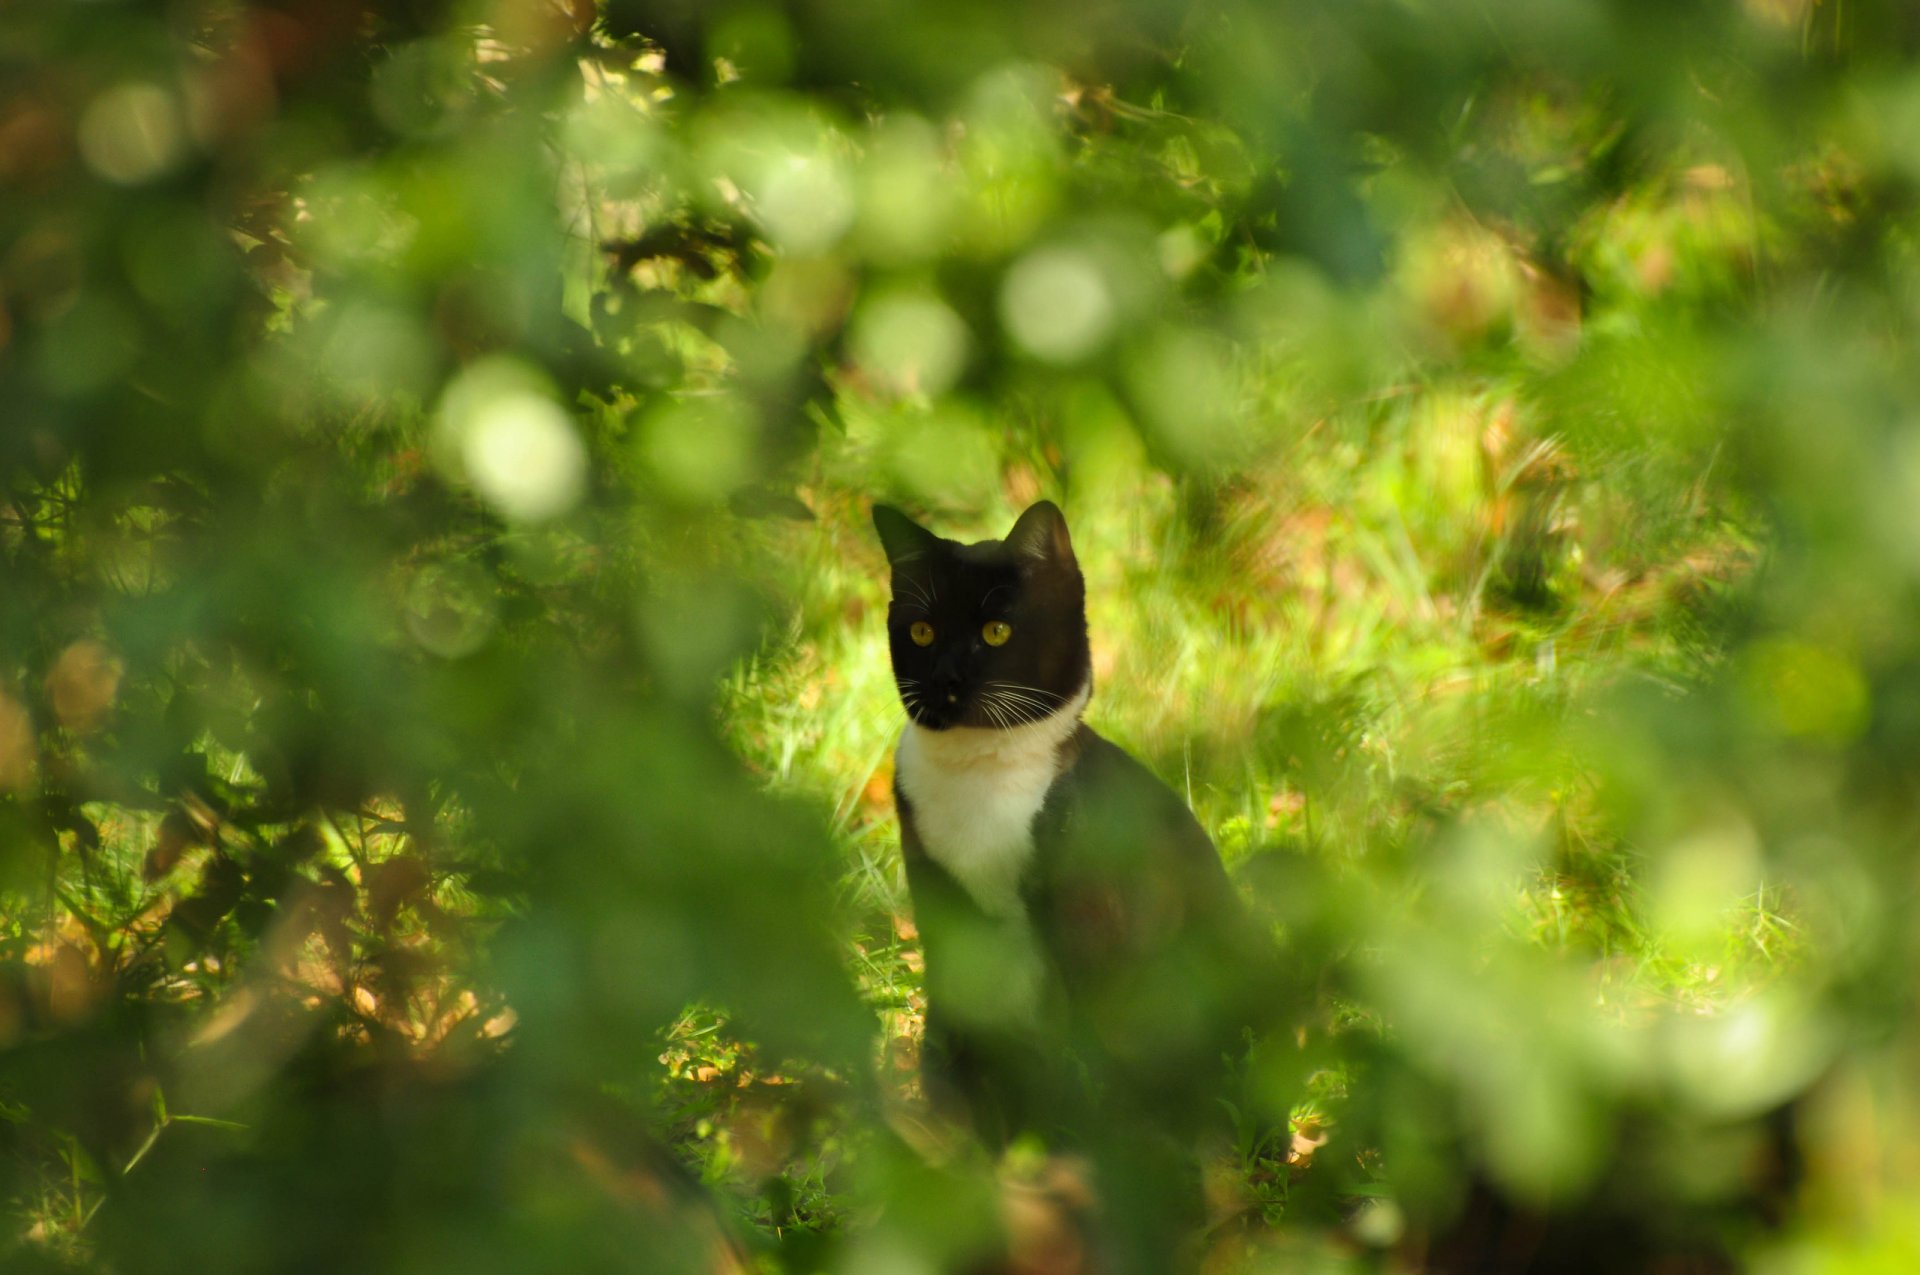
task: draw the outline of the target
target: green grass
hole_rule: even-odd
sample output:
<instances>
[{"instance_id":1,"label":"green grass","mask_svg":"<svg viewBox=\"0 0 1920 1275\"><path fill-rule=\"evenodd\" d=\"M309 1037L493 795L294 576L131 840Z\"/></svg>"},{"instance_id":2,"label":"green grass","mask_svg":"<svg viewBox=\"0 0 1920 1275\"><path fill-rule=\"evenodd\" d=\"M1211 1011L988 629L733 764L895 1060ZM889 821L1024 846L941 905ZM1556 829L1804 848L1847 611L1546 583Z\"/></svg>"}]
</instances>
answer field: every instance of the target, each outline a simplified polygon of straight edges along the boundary
<instances>
[{"instance_id":1,"label":"green grass","mask_svg":"<svg viewBox=\"0 0 1920 1275\"><path fill-rule=\"evenodd\" d=\"M1276 1094L1286 1118L1247 1112L1238 1149L1219 1168L1220 1244L1268 1245L1296 1183L1338 1154L1345 1190L1396 1190L1393 1151L1339 1141L1295 1161L1296 1134L1339 1130L1366 1078L1341 1061L1356 1031L1445 1061L1464 1048L1498 1076L1511 1006L1563 1002L1521 1047L1559 1050L1577 1072L1586 1014L1629 1025L1670 1010L1711 1014L1752 996L1793 966L1807 941L1788 895L1761 879L1702 915L1662 904L1641 848L1623 842L1578 722L1622 687L1685 688L1702 667L1702 598L1737 578L1746 550L1707 509L1665 526L1656 544L1614 536L1591 510L1616 496L1604 472L1519 481L1547 444L1515 437L1507 399L1484 387L1422 387L1330 417L1227 481L1169 478L1134 448L1112 447L1063 487L1024 429L994 436L997 489L976 507L920 509L939 532L965 539L999 535L1035 494L1063 499L1088 581L1097 689L1089 721L1141 757L1192 804L1236 876L1304 966L1329 971L1336 984L1308 1032L1324 1065L1307 1093ZM894 1126L932 1149L914 1075L924 993L890 797L891 752L901 724L884 644L885 571L866 508L897 481L856 432L822 446L802 490L816 521L750 523L741 544L776 617L758 651L722 679L717 709L732 749L766 787L808 803L828 826L836 858L845 967L875 1014L874 1068ZM736 1230L778 1245L856 1225L870 1195L860 1168L882 1154L869 1127L829 1133L792 1110L795 1083L833 1093L837 1079L799 1076L730 1033L724 1017L697 1010L666 1032L651 1101L664 1140L733 1206ZM316 869L365 905L347 932L317 928L287 960L322 994L343 997L364 1025L431 1049L464 989L390 977L409 951L448 954L454 922L482 911L455 873L408 897L385 929L372 922L380 865L411 854L405 829L373 812L326 826ZM151 882L142 876L162 818L101 809L99 847L63 858L45 909L7 917L8 951L48 979L124 977L207 888L215 855L198 839ZM103 1177L78 1144L26 1129L12 1150L37 1164L35 1192L11 1203L20 1229L54 1252L80 1257ZM170 997L215 1005L255 941L226 919ZM1476 951L1506 975L1484 989L1454 960ZM1448 1006L1438 1017L1409 1013L1409 986ZM1551 1173L1519 1123L1519 1164ZM1406 952L1441 953L1431 968L1408 974ZM227 830L226 853L262 834ZM466 1017L498 1012L481 991ZM1469 1075L1466 1090L1501 1100Z\"/></svg>"},{"instance_id":2,"label":"green grass","mask_svg":"<svg viewBox=\"0 0 1920 1275\"><path fill-rule=\"evenodd\" d=\"M1333 1173L1342 1191L1386 1201L1418 1186L1420 1137L1482 1137L1492 1165L1519 1183L1575 1183L1598 1153L1577 1134L1653 1065L1631 1031L1671 1015L1711 1017L1762 998L1806 958L1810 925L1709 801L1646 815L1620 804L1637 760L1632 736L1598 724L1635 695L1684 700L1719 663L1728 613L1756 559L1757 518L1730 503L1717 455L1687 433L1708 414L1649 350L1690 336L1664 328L1647 258L1678 261L1674 295L1691 305L1741 288L1756 233L1724 194L1680 186L1597 214L1573 248L1599 281L1579 357L1499 335L1520 321L1524 289L1497 237L1442 213L1377 294L1337 296L1302 278L1235 316L1238 354L1129 333L1126 403L1096 381L1004 374L995 399L888 397L845 377L797 476L813 521L753 520L718 531L772 610L757 650L720 677L715 712L732 751L767 789L805 804L829 833L843 965L874 1015L873 1063L888 1131L832 1115L859 1081L765 1054L713 1007L690 1007L665 1029L639 1087L619 1088L700 1181L717 1189L739 1234L777 1245L870 1222L891 1133L931 1164L968 1156L925 1122L914 1073L925 993L890 799L891 754L902 720L886 661L884 561L867 517L873 499L902 502L943 535L996 538L1037 495L1062 502L1087 579L1096 692L1088 718L1183 794L1320 999L1302 1031L1305 1081L1276 1065L1220 1176L1221 1241L1266 1246L1305 1174ZM426 851L393 809L323 816L304 884L278 903L313 922L285 942L219 907L221 865L289 827L181 834L188 812L93 807L98 845L72 832L35 907L0 916L0 952L29 972L25 1011L59 1018L107 987L211 1016L260 958L293 987L342 1009L342 1031L430 1059L464 1022L464 1049L496 1049L513 1019L468 965L503 912L458 871L420 872ZM157 1088L132 1161L105 1168L56 1125L0 1105L34 1189L10 1203L20 1230L53 1253L80 1258L105 1179L126 1172L177 1122ZM1368 1051L1400 1051L1465 1107L1460 1129L1397 1130L1378 1115ZM726 380L726 351L680 331L701 382ZM434 836L468 849L484 832L453 807L435 812ZM241 757L212 748L229 788L257 782ZM709 422L682 423L693 480ZM1308 338L1280 320L1304 305L1325 333ZM1442 286L1462 251L1470 261L1468 296ZM150 582L152 564L131 560L123 589ZM1182 425L1183 393L1199 401L1199 428ZM728 598L694 617L738 619ZM731 274L708 289L738 308Z\"/></svg>"},{"instance_id":3,"label":"green grass","mask_svg":"<svg viewBox=\"0 0 1920 1275\"><path fill-rule=\"evenodd\" d=\"M1087 718L1186 795L1235 873L1303 963L1342 969L1364 989L1424 987L1443 1008L1434 1022L1386 1025L1408 1006L1331 999L1314 1031L1334 1059L1347 1032L1407 1034L1414 1049L1465 1047L1499 1076L1511 1014L1539 1012L1549 1025L1530 1038L1588 1066L1575 1044L1589 1019L1632 1024L1673 1009L1709 1014L1751 996L1792 965L1803 941L1788 898L1766 884L1726 900L1677 938L1649 898L1642 848L1626 844L1580 724L1611 696L1643 687L1680 692L1702 671L1700 591L1738 581L1745 547L1704 504L1645 538L1591 513L1619 497L1612 472L1583 472L1550 440L1522 435L1509 398L1485 386L1418 388L1327 420L1231 481L1173 480L1122 449L1086 484L1036 478L1024 432L998 438L1001 489L974 508L917 507L936 531L963 540L999 535L1034 494L1062 498L1086 575L1097 690ZM897 494L856 433L824 448L803 492L819 519L759 532L772 590L788 602L782 627L727 684L723 715L733 747L771 787L805 796L829 814L843 874L849 970L909 1058L921 1002L887 779L901 717L889 679L883 631L884 563L865 515L869 500ZM1253 1119L1238 1157L1236 1195L1261 1229L1285 1216L1287 1137ZM1345 1079L1292 1106L1294 1127L1338 1126L1349 1095ZM1460 955L1478 952L1508 979L1477 988ZM1517 1164L1542 1167L1523 1112ZM1437 953L1434 969L1408 973L1406 951ZM1463 1082L1496 1105L1501 1097L1469 1075ZM1391 1182L1395 1166L1362 1156Z\"/></svg>"}]
</instances>

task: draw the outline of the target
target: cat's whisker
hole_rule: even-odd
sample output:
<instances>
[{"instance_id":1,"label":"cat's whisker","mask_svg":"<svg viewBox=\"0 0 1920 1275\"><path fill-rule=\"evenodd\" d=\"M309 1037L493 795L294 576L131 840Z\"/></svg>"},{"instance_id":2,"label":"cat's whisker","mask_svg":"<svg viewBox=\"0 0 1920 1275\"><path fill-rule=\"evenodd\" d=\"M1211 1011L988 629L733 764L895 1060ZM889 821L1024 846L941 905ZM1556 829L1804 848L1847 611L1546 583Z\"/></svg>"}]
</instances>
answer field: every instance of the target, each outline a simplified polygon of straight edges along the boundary
<instances>
[{"instance_id":1,"label":"cat's whisker","mask_svg":"<svg viewBox=\"0 0 1920 1275\"><path fill-rule=\"evenodd\" d=\"M1060 703L1064 703L1071 697L1042 688L1021 684L1002 681L989 681L986 685L1010 691L1031 693Z\"/></svg>"},{"instance_id":2,"label":"cat's whisker","mask_svg":"<svg viewBox=\"0 0 1920 1275\"><path fill-rule=\"evenodd\" d=\"M909 579L902 579L895 582L896 593L904 595L908 601L926 610L931 610L933 600L929 595L926 588L918 583Z\"/></svg>"},{"instance_id":3,"label":"cat's whisker","mask_svg":"<svg viewBox=\"0 0 1920 1275\"><path fill-rule=\"evenodd\" d=\"M1055 711L1060 705L1027 694L1015 692L995 691L994 694L1006 702L1019 704L1031 707L1045 714Z\"/></svg>"},{"instance_id":4,"label":"cat's whisker","mask_svg":"<svg viewBox=\"0 0 1920 1275\"><path fill-rule=\"evenodd\" d=\"M1000 691L985 692L992 695L1008 706L1034 711L1036 719L1049 715L1055 707L1035 697L1019 692Z\"/></svg>"},{"instance_id":5,"label":"cat's whisker","mask_svg":"<svg viewBox=\"0 0 1920 1275\"><path fill-rule=\"evenodd\" d=\"M1004 725L1008 727L1027 724L1041 719L1045 713L1034 713L1029 709L994 692L983 692L981 699L982 704L990 704Z\"/></svg>"},{"instance_id":6,"label":"cat's whisker","mask_svg":"<svg viewBox=\"0 0 1920 1275\"><path fill-rule=\"evenodd\" d=\"M1064 700L1069 697L1047 689L1024 684L1001 681L994 681L989 684L1002 689L1034 693L1041 696Z\"/></svg>"}]
</instances>

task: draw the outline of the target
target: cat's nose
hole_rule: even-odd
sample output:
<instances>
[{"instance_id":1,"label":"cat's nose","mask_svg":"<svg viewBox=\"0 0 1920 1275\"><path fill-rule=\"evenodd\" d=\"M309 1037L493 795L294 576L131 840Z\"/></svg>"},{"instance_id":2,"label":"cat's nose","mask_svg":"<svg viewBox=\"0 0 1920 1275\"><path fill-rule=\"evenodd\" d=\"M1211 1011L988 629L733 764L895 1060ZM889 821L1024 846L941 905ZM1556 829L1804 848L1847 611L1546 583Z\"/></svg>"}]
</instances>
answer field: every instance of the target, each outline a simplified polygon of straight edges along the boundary
<instances>
[{"instance_id":1,"label":"cat's nose","mask_svg":"<svg viewBox=\"0 0 1920 1275\"><path fill-rule=\"evenodd\" d=\"M933 680L936 693L940 694L948 704L957 703L958 693L963 682L957 671L947 668L942 668L937 671Z\"/></svg>"}]
</instances>

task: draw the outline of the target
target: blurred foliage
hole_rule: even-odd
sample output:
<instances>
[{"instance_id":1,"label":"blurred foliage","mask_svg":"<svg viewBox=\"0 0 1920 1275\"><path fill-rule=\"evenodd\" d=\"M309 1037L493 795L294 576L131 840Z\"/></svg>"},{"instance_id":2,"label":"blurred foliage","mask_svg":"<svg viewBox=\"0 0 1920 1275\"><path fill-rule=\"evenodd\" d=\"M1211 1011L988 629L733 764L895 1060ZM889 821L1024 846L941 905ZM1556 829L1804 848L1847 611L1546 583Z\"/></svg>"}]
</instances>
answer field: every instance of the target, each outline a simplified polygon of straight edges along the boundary
<instances>
[{"instance_id":1,"label":"blurred foliage","mask_svg":"<svg viewBox=\"0 0 1920 1275\"><path fill-rule=\"evenodd\" d=\"M997 1167L929 1120L912 1079L921 988L886 793L893 733L870 498L989 536L1037 494L1064 502L1091 579L1099 722L1189 796L1302 978L1293 1039L1250 1042L1238 1141L1210 1177L1209 1269L1908 1271L1920 1260L1912 758L1920 755L1919 14L1891 0L953 3L904 9L867 0L102 0L0 6L0 1254L18 1270L961 1270L1008 1244L1029 1270L1075 1269L1047 1217L1052 1168L1024 1151Z\"/></svg>"}]
</instances>

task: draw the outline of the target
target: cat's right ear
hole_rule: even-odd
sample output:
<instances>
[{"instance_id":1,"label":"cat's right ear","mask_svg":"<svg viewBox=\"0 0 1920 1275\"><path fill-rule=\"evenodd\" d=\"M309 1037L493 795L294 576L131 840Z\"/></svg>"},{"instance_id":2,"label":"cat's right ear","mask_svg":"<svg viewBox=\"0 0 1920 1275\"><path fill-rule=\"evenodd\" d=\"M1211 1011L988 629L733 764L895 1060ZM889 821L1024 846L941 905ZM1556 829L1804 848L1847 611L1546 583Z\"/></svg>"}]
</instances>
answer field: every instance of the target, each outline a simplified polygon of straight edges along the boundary
<instances>
[{"instance_id":1,"label":"cat's right ear","mask_svg":"<svg viewBox=\"0 0 1920 1275\"><path fill-rule=\"evenodd\" d=\"M1047 500L1039 500L1023 512L1007 535L1006 542L1020 557L1042 563L1070 566L1074 565L1074 555L1064 515L1057 505Z\"/></svg>"},{"instance_id":2,"label":"cat's right ear","mask_svg":"<svg viewBox=\"0 0 1920 1275\"><path fill-rule=\"evenodd\" d=\"M896 566L921 558L939 538L917 524L897 509L877 503L872 506L872 518L890 564Z\"/></svg>"}]
</instances>

